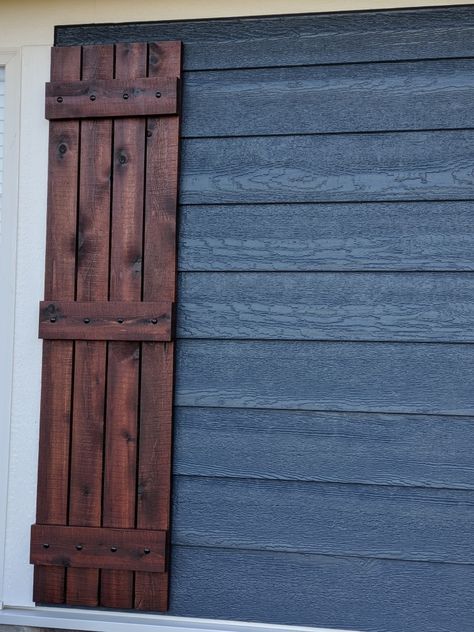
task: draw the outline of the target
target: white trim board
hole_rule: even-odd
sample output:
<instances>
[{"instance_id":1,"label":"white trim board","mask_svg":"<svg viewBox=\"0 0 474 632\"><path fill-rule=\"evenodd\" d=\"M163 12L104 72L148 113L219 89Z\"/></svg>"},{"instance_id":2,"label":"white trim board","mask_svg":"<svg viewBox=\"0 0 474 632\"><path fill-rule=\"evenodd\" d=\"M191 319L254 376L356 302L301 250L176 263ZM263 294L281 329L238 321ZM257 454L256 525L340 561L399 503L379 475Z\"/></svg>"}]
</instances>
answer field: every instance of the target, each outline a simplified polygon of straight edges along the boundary
<instances>
[{"instance_id":1,"label":"white trim board","mask_svg":"<svg viewBox=\"0 0 474 632\"><path fill-rule=\"evenodd\" d=\"M0 239L0 305L2 305L2 331L0 339L0 430L2 439L0 443L0 600L3 593L5 541L7 512L7 503L9 464L9 453L13 360L16 259L18 190L20 118L21 50L0 48L0 64L5 70L4 167L2 182L2 215Z\"/></svg>"},{"instance_id":2,"label":"white trim board","mask_svg":"<svg viewBox=\"0 0 474 632\"><path fill-rule=\"evenodd\" d=\"M225 621L131 613L126 612L108 613L103 611L39 607L33 608L6 608L0 611L0 624L87 631L94 632L267 632L356 632L346 630L265 624L230 621Z\"/></svg>"},{"instance_id":3,"label":"white trim board","mask_svg":"<svg viewBox=\"0 0 474 632\"><path fill-rule=\"evenodd\" d=\"M47 182L48 124L44 117L44 84L49 78L50 46L25 46L15 58L19 61L10 74L7 64L6 78L7 108L12 82L17 86L16 116L20 118L20 132L17 139L18 159L13 160L6 146L5 177L8 182L7 169L16 169L18 185L8 184L17 190L8 203L5 199L5 220L11 216L10 240L13 249L16 245L16 263L10 264L11 274L1 274L0 278L8 277L10 302L8 312L12 314L11 330L14 316L13 369L8 371L11 388L11 411L10 420L0 417L1 435L7 437L10 429L10 446L0 443L0 486L0 511L2 519L6 516L6 529L0 531L0 539L5 542L3 585L0 601L13 606L32 606L32 568L29 563L29 530L35 516L37 471L37 452L41 372L41 343L37 336L37 321L38 305L43 293ZM6 120L6 126L10 132L10 120ZM2 342L5 329L2 325ZM16 282L13 272L16 266Z\"/></svg>"}]
</instances>

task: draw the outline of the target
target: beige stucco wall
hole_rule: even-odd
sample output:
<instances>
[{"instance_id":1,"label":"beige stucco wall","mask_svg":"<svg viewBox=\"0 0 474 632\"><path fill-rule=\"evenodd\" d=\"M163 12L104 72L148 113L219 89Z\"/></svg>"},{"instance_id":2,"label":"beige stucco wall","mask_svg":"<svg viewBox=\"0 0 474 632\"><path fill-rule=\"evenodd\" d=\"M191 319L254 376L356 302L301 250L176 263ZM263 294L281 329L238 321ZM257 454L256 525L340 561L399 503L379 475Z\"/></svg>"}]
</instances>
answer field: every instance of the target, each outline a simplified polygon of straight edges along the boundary
<instances>
[{"instance_id":1,"label":"beige stucco wall","mask_svg":"<svg viewBox=\"0 0 474 632\"><path fill-rule=\"evenodd\" d=\"M149 20L188 19L204 17L217 17L295 13L356 10L424 6L436 6L463 4L474 4L474 0L461 2L456 0L284 0L0 0L0 47L14 47L26 45L51 44L53 39L53 25L64 24L102 22L121 22Z\"/></svg>"}]
</instances>

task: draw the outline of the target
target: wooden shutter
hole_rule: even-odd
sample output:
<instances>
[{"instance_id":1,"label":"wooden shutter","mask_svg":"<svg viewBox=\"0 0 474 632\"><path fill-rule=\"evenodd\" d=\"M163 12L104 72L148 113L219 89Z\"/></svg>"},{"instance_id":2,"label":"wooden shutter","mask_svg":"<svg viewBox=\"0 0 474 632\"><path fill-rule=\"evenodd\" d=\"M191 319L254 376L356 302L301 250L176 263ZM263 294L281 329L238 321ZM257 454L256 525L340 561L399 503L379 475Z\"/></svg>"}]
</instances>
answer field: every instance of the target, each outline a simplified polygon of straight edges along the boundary
<instances>
[{"instance_id":1,"label":"wooden shutter","mask_svg":"<svg viewBox=\"0 0 474 632\"><path fill-rule=\"evenodd\" d=\"M34 601L39 603L165 611L168 603L168 589L173 371L173 321L176 280L176 215L178 172L180 41L57 48L52 49L51 83L46 85L46 116L50 120L48 205L45 298L40 307L40 336L44 339L37 510L36 524L32 526L31 561L35 565Z\"/></svg>"}]
</instances>

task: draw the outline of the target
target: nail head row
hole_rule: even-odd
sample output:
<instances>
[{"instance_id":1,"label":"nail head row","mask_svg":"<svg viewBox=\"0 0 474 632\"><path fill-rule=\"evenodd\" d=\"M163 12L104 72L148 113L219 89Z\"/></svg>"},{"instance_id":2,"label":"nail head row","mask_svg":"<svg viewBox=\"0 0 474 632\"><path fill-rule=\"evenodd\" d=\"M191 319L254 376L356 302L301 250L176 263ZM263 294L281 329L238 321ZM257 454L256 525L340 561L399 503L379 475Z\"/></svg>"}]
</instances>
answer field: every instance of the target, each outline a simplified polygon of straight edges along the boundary
<instances>
[{"instance_id":1,"label":"nail head row","mask_svg":"<svg viewBox=\"0 0 474 632\"><path fill-rule=\"evenodd\" d=\"M147 555L151 553L151 549L147 547L143 549L143 553ZM80 551L84 548L82 544L76 544L75 546L76 550ZM114 546L110 546L110 551L114 553L118 551L118 547ZM47 543L43 543L43 545L42 545L44 549L49 549L51 544Z\"/></svg>"}]
</instances>

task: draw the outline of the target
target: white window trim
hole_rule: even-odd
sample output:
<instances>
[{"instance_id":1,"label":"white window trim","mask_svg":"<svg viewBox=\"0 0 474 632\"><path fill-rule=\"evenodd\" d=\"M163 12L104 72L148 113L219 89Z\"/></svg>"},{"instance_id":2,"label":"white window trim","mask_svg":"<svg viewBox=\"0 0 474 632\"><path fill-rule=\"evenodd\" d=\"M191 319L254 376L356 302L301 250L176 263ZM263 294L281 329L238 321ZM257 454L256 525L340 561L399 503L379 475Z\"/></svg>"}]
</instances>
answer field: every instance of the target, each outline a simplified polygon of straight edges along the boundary
<instances>
[{"instance_id":1,"label":"white window trim","mask_svg":"<svg viewBox=\"0 0 474 632\"><path fill-rule=\"evenodd\" d=\"M17 48L0 48L0 66L5 68L4 169L2 187L2 235L0 251L0 303L3 307L2 329L0 348L0 427L2 440L0 442L0 608L2 603L1 597L3 593L5 541L6 529L10 426L13 364L14 320L16 265L19 154L20 108L21 51Z\"/></svg>"}]
</instances>

